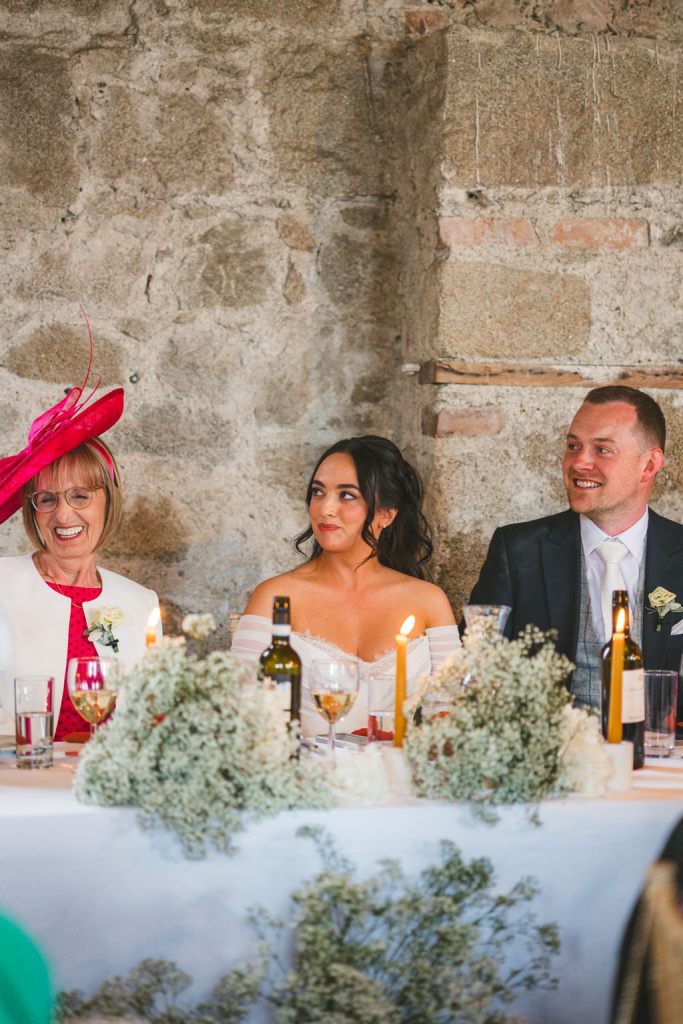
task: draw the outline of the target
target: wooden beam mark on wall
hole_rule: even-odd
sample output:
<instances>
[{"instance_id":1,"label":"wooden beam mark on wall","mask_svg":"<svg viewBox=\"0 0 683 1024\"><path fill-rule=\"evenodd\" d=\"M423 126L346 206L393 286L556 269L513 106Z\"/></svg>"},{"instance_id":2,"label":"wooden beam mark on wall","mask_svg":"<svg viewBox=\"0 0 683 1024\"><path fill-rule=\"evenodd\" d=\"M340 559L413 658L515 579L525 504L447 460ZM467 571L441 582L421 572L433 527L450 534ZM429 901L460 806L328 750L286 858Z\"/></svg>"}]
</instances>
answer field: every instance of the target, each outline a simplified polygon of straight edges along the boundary
<instances>
[{"instance_id":1,"label":"wooden beam mark on wall","mask_svg":"<svg viewBox=\"0 0 683 1024\"><path fill-rule=\"evenodd\" d=\"M575 367L559 367L538 363L521 364L438 359L422 363L419 377L420 383L439 384L491 385L521 387L594 387L610 384L618 384L641 388L683 389L683 366L644 366L628 367L599 365Z\"/></svg>"}]
</instances>

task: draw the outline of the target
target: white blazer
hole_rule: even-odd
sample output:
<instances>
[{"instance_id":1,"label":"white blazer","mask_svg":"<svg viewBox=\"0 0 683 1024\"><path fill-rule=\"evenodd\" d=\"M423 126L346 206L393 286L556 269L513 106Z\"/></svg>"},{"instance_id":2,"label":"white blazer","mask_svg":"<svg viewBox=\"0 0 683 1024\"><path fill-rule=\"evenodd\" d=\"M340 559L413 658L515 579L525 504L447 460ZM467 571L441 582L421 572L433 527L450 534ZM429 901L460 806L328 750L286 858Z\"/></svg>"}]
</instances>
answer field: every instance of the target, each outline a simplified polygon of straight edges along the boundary
<instances>
[{"instance_id":1,"label":"white blazer","mask_svg":"<svg viewBox=\"0 0 683 1024\"><path fill-rule=\"evenodd\" d=\"M0 558L0 733L14 733L14 678L23 675L48 675L54 677L54 719L56 727L60 710L67 656L68 632L71 604L69 599L51 589L40 576L30 555ZM146 625L152 611L158 607L158 598L154 592L118 574L98 567L103 589L97 600L83 603L86 621L90 626L94 613L103 606L117 606L124 612L124 619L113 628L119 642L119 654L90 637L101 655L116 658L128 669L144 655ZM157 639L162 635L159 626Z\"/></svg>"}]
</instances>

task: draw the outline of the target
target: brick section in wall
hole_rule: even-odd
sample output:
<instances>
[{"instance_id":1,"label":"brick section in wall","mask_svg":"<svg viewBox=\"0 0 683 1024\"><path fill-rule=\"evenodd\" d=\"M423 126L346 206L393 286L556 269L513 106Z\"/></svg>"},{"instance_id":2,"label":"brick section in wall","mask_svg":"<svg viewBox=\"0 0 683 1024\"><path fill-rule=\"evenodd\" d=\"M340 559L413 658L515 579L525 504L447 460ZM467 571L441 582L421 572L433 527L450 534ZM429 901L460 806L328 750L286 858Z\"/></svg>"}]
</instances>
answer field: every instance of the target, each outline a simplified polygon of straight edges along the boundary
<instances>
[{"instance_id":1,"label":"brick section in wall","mask_svg":"<svg viewBox=\"0 0 683 1024\"><path fill-rule=\"evenodd\" d=\"M538 246L538 238L531 222L527 218L457 217L447 217L439 219L439 229L441 241L450 248L463 247L479 247L491 243L513 247Z\"/></svg>"},{"instance_id":2,"label":"brick section in wall","mask_svg":"<svg viewBox=\"0 0 683 1024\"><path fill-rule=\"evenodd\" d=\"M632 220L617 218L564 218L554 226L551 236L551 242L568 247L584 249L608 249L619 251L647 247L649 243L649 223L643 219Z\"/></svg>"},{"instance_id":3,"label":"brick section in wall","mask_svg":"<svg viewBox=\"0 0 683 1024\"><path fill-rule=\"evenodd\" d=\"M405 14L405 21L409 35L414 38L418 38L447 27L449 23L449 16L446 11L424 8L407 10ZM464 6L464 2L457 2L457 6Z\"/></svg>"},{"instance_id":4,"label":"brick section in wall","mask_svg":"<svg viewBox=\"0 0 683 1024\"><path fill-rule=\"evenodd\" d=\"M436 437L449 437L453 436L468 437L496 436L501 432L505 424L505 418L501 409L497 406L488 406L481 408L457 408L441 410L436 416L426 415L424 421L424 433Z\"/></svg>"}]
</instances>

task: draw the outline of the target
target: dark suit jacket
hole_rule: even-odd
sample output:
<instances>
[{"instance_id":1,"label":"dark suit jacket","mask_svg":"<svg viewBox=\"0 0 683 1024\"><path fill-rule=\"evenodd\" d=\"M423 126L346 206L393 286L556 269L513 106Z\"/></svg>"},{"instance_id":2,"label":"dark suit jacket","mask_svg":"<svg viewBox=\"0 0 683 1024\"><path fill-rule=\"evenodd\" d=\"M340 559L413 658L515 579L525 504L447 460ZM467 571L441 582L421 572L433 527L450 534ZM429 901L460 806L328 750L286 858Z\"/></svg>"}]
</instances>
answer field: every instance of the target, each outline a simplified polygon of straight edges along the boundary
<instances>
[{"instance_id":1,"label":"dark suit jacket","mask_svg":"<svg viewBox=\"0 0 683 1024\"><path fill-rule=\"evenodd\" d=\"M581 560L582 554L578 513L568 510L559 514L524 523L502 526L495 531L478 581L470 597L471 604L506 604L512 607L505 634L514 637L530 622L545 630L553 628L558 631L558 650L574 661L578 640ZM650 509L647 535L644 589L647 608L647 594L660 585L672 591L683 604L683 526L660 516ZM671 629L683 616L670 613L663 619L661 631L657 632L658 616L644 609L643 616L643 651L645 667L679 669L683 646L683 634L670 637Z\"/></svg>"}]
</instances>

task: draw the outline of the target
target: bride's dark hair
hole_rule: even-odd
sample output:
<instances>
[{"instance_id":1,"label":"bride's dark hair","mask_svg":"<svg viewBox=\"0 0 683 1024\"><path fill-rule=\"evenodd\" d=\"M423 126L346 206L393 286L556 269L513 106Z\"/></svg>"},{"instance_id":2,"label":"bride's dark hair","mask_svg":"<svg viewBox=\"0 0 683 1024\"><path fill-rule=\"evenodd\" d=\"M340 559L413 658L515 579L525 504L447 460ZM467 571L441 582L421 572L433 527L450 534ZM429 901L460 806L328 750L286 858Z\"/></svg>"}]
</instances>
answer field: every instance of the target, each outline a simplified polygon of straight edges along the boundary
<instances>
[{"instance_id":1,"label":"bride's dark hair","mask_svg":"<svg viewBox=\"0 0 683 1024\"><path fill-rule=\"evenodd\" d=\"M423 566L433 557L432 530L422 512L423 487L418 473L404 458L398 447L391 441L380 436L368 435L340 440L325 451L318 460L309 481L306 494L306 504L310 506L314 480L323 461L333 454L342 453L350 455L354 462L360 491L368 507L361 535L383 565L419 579L428 578ZM374 537L370 528L377 508L398 509L397 514L392 523L381 531L379 538ZM314 535L310 526L295 539L295 545L300 554L306 555L301 547ZM315 539L309 560L317 558L323 551Z\"/></svg>"}]
</instances>

